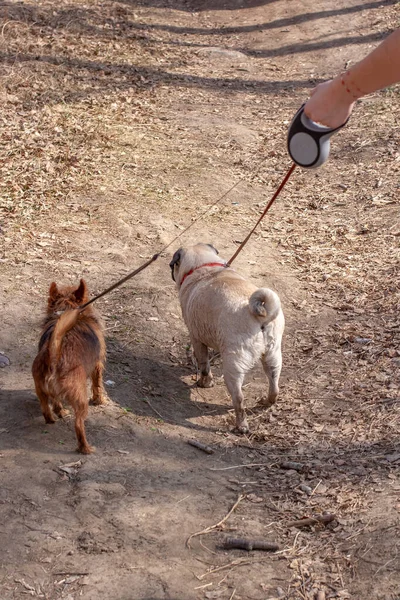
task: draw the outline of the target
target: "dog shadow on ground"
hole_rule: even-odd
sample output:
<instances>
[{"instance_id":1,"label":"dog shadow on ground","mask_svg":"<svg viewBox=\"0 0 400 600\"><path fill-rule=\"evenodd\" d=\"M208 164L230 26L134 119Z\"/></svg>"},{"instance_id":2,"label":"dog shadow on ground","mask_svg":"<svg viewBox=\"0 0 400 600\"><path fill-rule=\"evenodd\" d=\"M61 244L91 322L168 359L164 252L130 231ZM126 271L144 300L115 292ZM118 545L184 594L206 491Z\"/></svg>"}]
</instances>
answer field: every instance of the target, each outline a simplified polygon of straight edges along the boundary
<instances>
[{"instance_id":1,"label":"dog shadow on ground","mask_svg":"<svg viewBox=\"0 0 400 600\"><path fill-rule=\"evenodd\" d=\"M95 443L101 441L101 430L120 416L131 414L137 421L146 418L195 430L214 431L218 429L217 424L208 426L195 421L208 416L227 415L232 406L228 399L222 404L218 404L214 401L222 396L216 387L193 394L196 387L196 368L194 364L187 365L184 354L173 362L169 361L165 353L158 358L149 356L147 350L145 356L132 352L115 339L107 339L108 357L104 379L106 391L111 401L110 405L104 407L90 405L86 425L88 437ZM74 413L70 406L64 403L70 414L66 418L51 425L45 423L32 381L32 386L19 389L0 389L0 450L30 448L45 452L49 443L55 453L63 454L75 451Z\"/></svg>"},{"instance_id":2,"label":"dog shadow on ground","mask_svg":"<svg viewBox=\"0 0 400 600\"><path fill-rule=\"evenodd\" d=\"M187 363L183 356L170 362L164 354L157 359L149 355L145 356L133 353L122 347L116 339L107 339L108 355L107 368L105 378L105 386L110 398L124 409L140 417L154 417L172 425L178 425L194 429L215 431L216 427L206 427L195 422L200 417L225 414L233 407L228 399L224 404L215 404L215 399L220 396L216 388L201 390L196 386L196 365ZM217 376L220 369L215 368ZM197 389L200 393L192 394Z\"/></svg>"},{"instance_id":3,"label":"dog shadow on ground","mask_svg":"<svg viewBox=\"0 0 400 600\"><path fill-rule=\"evenodd\" d=\"M107 436L119 435L116 430L123 427L127 441L132 438L118 417L125 415L123 407L135 416L157 418L156 410L163 411L162 420L171 424L188 427L197 430L214 431L218 428L200 426L190 421L191 418L211 414L224 414L232 407L223 405L194 403L190 396L190 390L179 379L179 370L171 375L168 371L170 367L147 361L147 368L152 369L157 368L173 381L175 376L177 380L172 387L176 396L150 396L150 405L144 400L143 391L139 388L133 390L130 381L127 385L128 393L123 392L123 384L110 394L112 400L111 411L106 407L96 407L90 406L88 419L86 423L89 441L97 447L99 452L107 449ZM78 460L79 456L75 451L76 442L72 415L51 425L45 424L38 401L32 389L10 390L0 389L0 453L11 450L16 451L29 449L30 453L38 452L70 460ZM399 438L387 440L350 444L341 448L331 447L326 448L316 440L311 440L304 460L322 476L322 470L329 470L331 479L335 479L336 470L364 480L375 474L385 479L394 469L399 459ZM280 455L283 461L292 453L285 448L278 447L275 443L263 443L259 450L264 457L273 456L275 462ZM133 419L133 437L148 435L148 428L139 431ZM335 466L339 456L341 467ZM143 365L142 359L137 359L138 365Z\"/></svg>"}]
</instances>

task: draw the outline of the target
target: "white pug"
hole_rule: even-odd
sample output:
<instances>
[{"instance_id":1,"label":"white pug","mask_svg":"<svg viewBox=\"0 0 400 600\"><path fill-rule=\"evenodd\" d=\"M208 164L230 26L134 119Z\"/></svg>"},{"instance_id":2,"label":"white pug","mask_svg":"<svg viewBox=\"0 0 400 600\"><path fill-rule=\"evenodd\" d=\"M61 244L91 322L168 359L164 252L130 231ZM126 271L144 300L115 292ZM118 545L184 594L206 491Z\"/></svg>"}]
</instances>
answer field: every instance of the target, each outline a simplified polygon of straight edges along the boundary
<instances>
[{"instance_id":1,"label":"white pug","mask_svg":"<svg viewBox=\"0 0 400 600\"><path fill-rule=\"evenodd\" d=\"M278 383L282 365L281 343L285 322L278 294L267 288L257 288L232 269L218 254L217 250L209 244L201 243L176 251L170 263L173 278L177 285L183 317L189 331L200 374L198 385L202 387L213 387L213 379L210 369L208 347L219 351L222 357L224 379L232 400L236 415L236 427L243 434L249 430L244 408L244 400L242 386L245 376L260 358L269 383L269 393L261 402L266 406L270 406L276 401L279 390Z\"/></svg>"}]
</instances>

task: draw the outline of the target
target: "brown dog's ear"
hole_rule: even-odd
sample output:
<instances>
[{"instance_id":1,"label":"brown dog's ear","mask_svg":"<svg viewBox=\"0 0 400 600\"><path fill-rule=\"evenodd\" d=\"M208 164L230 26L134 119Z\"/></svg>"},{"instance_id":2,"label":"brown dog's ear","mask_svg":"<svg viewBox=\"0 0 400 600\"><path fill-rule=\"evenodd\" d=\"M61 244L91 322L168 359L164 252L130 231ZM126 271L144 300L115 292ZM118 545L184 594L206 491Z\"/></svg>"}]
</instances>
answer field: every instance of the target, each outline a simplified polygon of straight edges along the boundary
<instances>
[{"instance_id":1,"label":"brown dog's ear","mask_svg":"<svg viewBox=\"0 0 400 600\"><path fill-rule=\"evenodd\" d=\"M82 279L81 278L79 287L74 291L74 296L78 304L80 304L83 302L87 295L87 287L86 283L84 279Z\"/></svg>"},{"instance_id":2,"label":"brown dog's ear","mask_svg":"<svg viewBox=\"0 0 400 600\"><path fill-rule=\"evenodd\" d=\"M174 272L174 267L179 265L181 258L182 248L179 248L174 254L172 259L169 265L171 269L171 275L173 280L175 281Z\"/></svg>"},{"instance_id":3,"label":"brown dog's ear","mask_svg":"<svg viewBox=\"0 0 400 600\"><path fill-rule=\"evenodd\" d=\"M211 244L206 244L213 249L217 255L219 255L219 251Z\"/></svg>"},{"instance_id":4,"label":"brown dog's ear","mask_svg":"<svg viewBox=\"0 0 400 600\"><path fill-rule=\"evenodd\" d=\"M59 295L59 293L57 285L55 282L52 282L49 289L49 299L55 300Z\"/></svg>"},{"instance_id":5,"label":"brown dog's ear","mask_svg":"<svg viewBox=\"0 0 400 600\"><path fill-rule=\"evenodd\" d=\"M60 294L56 283L52 282L49 289L48 304L48 308L51 312L53 310L57 300L60 298Z\"/></svg>"}]
</instances>

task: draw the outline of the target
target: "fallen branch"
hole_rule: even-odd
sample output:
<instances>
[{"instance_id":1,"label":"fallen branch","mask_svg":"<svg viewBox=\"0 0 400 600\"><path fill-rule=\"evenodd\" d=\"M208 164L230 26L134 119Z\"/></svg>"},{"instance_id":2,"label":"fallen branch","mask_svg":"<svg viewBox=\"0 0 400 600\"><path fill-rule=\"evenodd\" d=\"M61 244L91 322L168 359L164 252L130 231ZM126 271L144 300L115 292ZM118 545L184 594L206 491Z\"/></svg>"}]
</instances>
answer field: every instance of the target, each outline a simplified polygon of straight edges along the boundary
<instances>
[{"instance_id":1,"label":"fallen branch","mask_svg":"<svg viewBox=\"0 0 400 600\"><path fill-rule=\"evenodd\" d=\"M286 524L287 527L303 527L313 525L317 523L321 523L326 524L333 521L336 517L332 514L328 514L324 515L318 515L314 517L306 518L294 521L291 521Z\"/></svg>"},{"instance_id":2,"label":"fallen branch","mask_svg":"<svg viewBox=\"0 0 400 600\"><path fill-rule=\"evenodd\" d=\"M213 448L198 441L193 439L190 439L186 442L190 445L199 449L208 454L213 454L214 452Z\"/></svg>"},{"instance_id":3,"label":"fallen branch","mask_svg":"<svg viewBox=\"0 0 400 600\"><path fill-rule=\"evenodd\" d=\"M280 464L280 468L287 470L295 470L300 472L303 471L304 467L305 466L301 463L292 461L285 461Z\"/></svg>"},{"instance_id":4,"label":"fallen branch","mask_svg":"<svg viewBox=\"0 0 400 600\"><path fill-rule=\"evenodd\" d=\"M189 537L186 541L186 546L191 549L190 541L193 537L197 537L197 536L209 533L214 530L223 525L234 511L242 500L245 498L245 495L239 495L238 499L224 518L216 524L208 527L204 529L189 536Z\"/></svg>"},{"instance_id":5,"label":"fallen branch","mask_svg":"<svg viewBox=\"0 0 400 600\"><path fill-rule=\"evenodd\" d=\"M243 549L248 551L257 550L271 551L275 551L279 550L279 545L275 543L261 540L256 540L240 538L233 538L229 537L224 540L224 549Z\"/></svg>"}]
</instances>

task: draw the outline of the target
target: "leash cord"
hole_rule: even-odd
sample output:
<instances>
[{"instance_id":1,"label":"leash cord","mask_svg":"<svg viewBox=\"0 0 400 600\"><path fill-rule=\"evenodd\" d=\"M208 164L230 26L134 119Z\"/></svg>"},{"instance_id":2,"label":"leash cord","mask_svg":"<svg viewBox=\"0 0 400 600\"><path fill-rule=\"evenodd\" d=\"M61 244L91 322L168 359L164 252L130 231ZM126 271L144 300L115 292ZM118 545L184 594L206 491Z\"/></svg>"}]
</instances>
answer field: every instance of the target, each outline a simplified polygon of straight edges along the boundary
<instances>
[{"instance_id":1,"label":"leash cord","mask_svg":"<svg viewBox=\"0 0 400 600\"><path fill-rule=\"evenodd\" d=\"M80 307L78 308L81 313L84 309L95 301L107 294L121 285L139 273L146 268L160 256L161 252L160 252L153 255L151 259L146 262L123 278L90 300Z\"/></svg>"},{"instance_id":2,"label":"leash cord","mask_svg":"<svg viewBox=\"0 0 400 600\"><path fill-rule=\"evenodd\" d=\"M229 266L242 250L249 240L255 231L259 224L265 216L280 193L294 170L297 164L293 163L273 196L267 205L257 222L253 228L240 245L236 251L226 264Z\"/></svg>"},{"instance_id":3,"label":"leash cord","mask_svg":"<svg viewBox=\"0 0 400 600\"><path fill-rule=\"evenodd\" d=\"M155 254L146 262L117 282L81 306L78 310L81 312L88 306L100 298L122 285L130 279L138 274L158 259L160 255L196 224L200 220L204 218L209 212L232 192L244 179L244 176L234 184L220 197L196 218L190 224L159 251ZM229 266L239 253L252 235L260 222L268 211L286 183L295 167L294 162L281 184L253 229L239 247L227 264ZM267 158L263 158L252 175L250 181L253 181Z\"/></svg>"}]
</instances>

